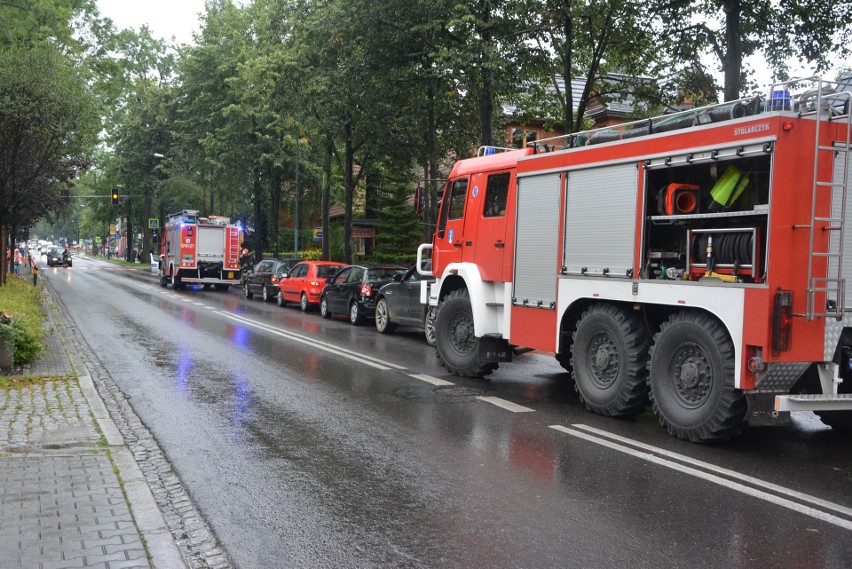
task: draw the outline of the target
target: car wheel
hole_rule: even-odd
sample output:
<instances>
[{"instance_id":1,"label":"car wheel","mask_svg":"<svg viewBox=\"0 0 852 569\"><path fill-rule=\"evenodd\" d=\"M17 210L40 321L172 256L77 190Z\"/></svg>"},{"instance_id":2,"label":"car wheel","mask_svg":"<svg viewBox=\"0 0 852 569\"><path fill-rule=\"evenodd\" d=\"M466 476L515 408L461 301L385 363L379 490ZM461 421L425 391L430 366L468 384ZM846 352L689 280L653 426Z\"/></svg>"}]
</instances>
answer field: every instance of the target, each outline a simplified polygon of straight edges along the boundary
<instances>
[{"instance_id":1,"label":"car wheel","mask_svg":"<svg viewBox=\"0 0 852 569\"><path fill-rule=\"evenodd\" d=\"M267 285L263 285L262 288L261 294L263 302L269 302L272 298L269 292L268 287Z\"/></svg>"},{"instance_id":2,"label":"car wheel","mask_svg":"<svg viewBox=\"0 0 852 569\"><path fill-rule=\"evenodd\" d=\"M361 325L364 321L364 317L361 313L357 301L353 301L350 305L349 315L351 324L356 326Z\"/></svg>"},{"instance_id":3,"label":"car wheel","mask_svg":"<svg viewBox=\"0 0 852 569\"><path fill-rule=\"evenodd\" d=\"M387 303L385 298L381 298L377 303L376 308L375 321L375 325L378 332L384 334L393 332L396 328L396 324L391 322Z\"/></svg>"},{"instance_id":4,"label":"car wheel","mask_svg":"<svg viewBox=\"0 0 852 569\"><path fill-rule=\"evenodd\" d=\"M279 291L276 297L277 305L280 307L285 307L287 303L284 299L282 291L279 288Z\"/></svg>"},{"instance_id":5,"label":"car wheel","mask_svg":"<svg viewBox=\"0 0 852 569\"><path fill-rule=\"evenodd\" d=\"M306 293L302 292L300 298L300 307L303 312L307 312L310 308L310 305Z\"/></svg>"},{"instance_id":6,"label":"car wheel","mask_svg":"<svg viewBox=\"0 0 852 569\"><path fill-rule=\"evenodd\" d=\"M434 347L436 343L435 322L435 316L437 312L437 307L428 307L424 323L424 331L427 344Z\"/></svg>"},{"instance_id":7,"label":"car wheel","mask_svg":"<svg viewBox=\"0 0 852 569\"><path fill-rule=\"evenodd\" d=\"M244 285L244 294L245 298L249 299L253 299L253 294L250 289L248 282Z\"/></svg>"},{"instance_id":8,"label":"car wheel","mask_svg":"<svg viewBox=\"0 0 852 569\"><path fill-rule=\"evenodd\" d=\"M322 318L327 319L331 317L331 314L328 308L326 296L322 296L320 302L320 314Z\"/></svg>"}]
</instances>

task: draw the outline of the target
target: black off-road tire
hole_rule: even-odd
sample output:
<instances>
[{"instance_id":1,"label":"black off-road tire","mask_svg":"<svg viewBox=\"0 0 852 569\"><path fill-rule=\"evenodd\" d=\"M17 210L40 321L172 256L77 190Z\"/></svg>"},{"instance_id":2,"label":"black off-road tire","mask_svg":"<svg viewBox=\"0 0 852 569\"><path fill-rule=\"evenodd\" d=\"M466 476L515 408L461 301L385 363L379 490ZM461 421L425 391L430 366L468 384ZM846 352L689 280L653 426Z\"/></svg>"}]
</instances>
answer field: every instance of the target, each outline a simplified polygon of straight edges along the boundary
<instances>
[{"instance_id":1,"label":"black off-road tire","mask_svg":"<svg viewBox=\"0 0 852 569\"><path fill-rule=\"evenodd\" d=\"M576 389L581 401L589 411L608 416L624 416L635 415L643 411L649 403L647 381L650 337L642 321L635 312L610 304L596 304L588 308L581 317L573 335L571 367Z\"/></svg>"},{"instance_id":2,"label":"black off-road tire","mask_svg":"<svg viewBox=\"0 0 852 569\"><path fill-rule=\"evenodd\" d=\"M450 373L457 376L481 378L498 368L496 363L479 363L479 339L475 337L472 313L468 291L464 288L450 292L439 306L435 321L436 342L435 347L441 365Z\"/></svg>"},{"instance_id":3,"label":"black off-road tire","mask_svg":"<svg viewBox=\"0 0 852 569\"><path fill-rule=\"evenodd\" d=\"M325 319L331 318L332 313L328 310L327 299L325 296L322 296L320 300L320 316Z\"/></svg>"},{"instance_id":4,"label":"black off-road tire","mask_svg":"<svg viewBox=\"0 0 852 569\"><path fill-rule=\"evenodd\" d=\"M734 387L734 346L726 330L716 319L704 313L695 311L681 311L670 316L655 336L650 350L649 373L648 381L653 411L670 434L681 439L702 443L729 439L739 434L747 411L747 402L742 392Z\"/></svg>"},{"instance_id":5,"label":"black off-road tire","mask_svg":"<svg viewBox=\"0 0 852 569\"><path fill-rule=\"evenodd\" d=\"M396 328L396 324L390 321L389 309L385 298L380 298L376 304L375 317L375 326L378 333L387 334L394 332Z\"/></svg>"}]
</instances>

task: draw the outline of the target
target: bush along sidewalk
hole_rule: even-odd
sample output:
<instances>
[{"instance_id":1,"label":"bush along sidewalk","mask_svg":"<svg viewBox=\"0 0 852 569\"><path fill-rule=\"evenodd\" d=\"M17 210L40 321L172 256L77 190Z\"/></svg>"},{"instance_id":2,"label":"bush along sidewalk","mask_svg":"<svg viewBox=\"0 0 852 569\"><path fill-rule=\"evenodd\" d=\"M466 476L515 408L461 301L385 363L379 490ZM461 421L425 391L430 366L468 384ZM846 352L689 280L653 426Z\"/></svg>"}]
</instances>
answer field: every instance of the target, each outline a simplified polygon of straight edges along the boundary
<instances>
[{"instance_id":1,"label":"bush along sidewalk","mask_svg":"<svg viewBox=\"0 0 852 569\"><path fill-rule=\"evenodd\" d=\"M39 291L26 280L18 278L9 278L5 286L0 287L0 369L5 372L12 371L12 365L31 363L43 351L44 323L44 316L41 310ZM11 362L8 353L11 348Z\"/></svg>"}]
</instances>

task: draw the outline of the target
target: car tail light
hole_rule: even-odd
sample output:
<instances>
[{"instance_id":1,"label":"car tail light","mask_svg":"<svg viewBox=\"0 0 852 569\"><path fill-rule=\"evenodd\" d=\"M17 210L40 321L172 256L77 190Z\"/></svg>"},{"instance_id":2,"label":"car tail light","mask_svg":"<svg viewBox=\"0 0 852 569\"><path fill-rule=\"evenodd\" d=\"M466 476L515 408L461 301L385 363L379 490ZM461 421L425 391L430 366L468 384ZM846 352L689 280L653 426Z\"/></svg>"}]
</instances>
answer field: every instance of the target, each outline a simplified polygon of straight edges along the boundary
<instances>
[{"instance_id":1,"label":"car tail light","mask_svg":"<svg viewBox=\"0 0 852 569\"><path fill-rule=\"evenodd\" d=\"M272 275L271 278L271 284L276 284L278 281L278 277L274 275Z\"/></svg>"},{"instance_id":2,"label":"car tail light","mask_svg":"<svg viewBox=\"0 0 852 569\"><path fill-rule=\"evenodd\" d=\"M308 283L312 286L316 287L321 285L320 281L313 280Z\"/></svg>"},{"instance_id":3,"label":"car tail light","mask_svg":"<svg viewBox=\"0 0 852 569\"><path fill-rule=\"evenodd\" d=\"M777 356L782 352L790 351L791 346L792 318L792 291L784 290L778 288L775 294L772 324L772 344L773 356Z\"/></svg>"},{"instance_id":4,"label":"car tail light","mask_svg":"<svg viewBox=\"0 0 852 569\"><path fill-rule=\"evenodd\" d=\"M370 297L372 293L372 288L369 284L365 283L363 283L361 288L360 293L362 297Z\"/></svg>"}]
</instances>

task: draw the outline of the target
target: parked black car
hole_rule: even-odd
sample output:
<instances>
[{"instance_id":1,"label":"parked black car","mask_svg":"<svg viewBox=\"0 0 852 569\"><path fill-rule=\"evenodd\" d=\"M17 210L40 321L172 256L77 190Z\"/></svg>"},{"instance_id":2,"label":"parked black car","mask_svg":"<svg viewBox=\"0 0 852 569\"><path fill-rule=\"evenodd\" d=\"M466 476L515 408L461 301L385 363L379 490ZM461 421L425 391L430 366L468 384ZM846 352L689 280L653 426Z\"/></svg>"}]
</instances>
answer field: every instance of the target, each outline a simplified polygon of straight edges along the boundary
<instances>
[{"instance_id":1,"label":"parked black car","mask_svg":"<svg viewBox=\"0 0 852 569\"><path fill-rule=\"evenodd\" d=\"M421 303L420 292L423 281L434 282L436 278L429 276L423 276L416 270L416 266L412 266L400 277L380 288L376 297L375 322L377 331L381 333L392 333L399 325L416 327L424 331L427 342L431 345L435 345L434 319L436 308ZM428 272L432 266L428 260L423 268Z\"/></svg>"},{"instance_id":2,"label":"parked black car","mask_svg":"<svg viewBox=\"0 0 852 569\"><path fill-rule=\"evenodd\" d=\"M46 257L48 266L59 266L63 265L63 258L64 248L60 247L51 247L47 252ZM67 266L72 266L72 261L69 255L67 262Z\"/></svg>"},{"instance_id":3,"label":"parked black car","mask_svg":"<svg viewBox=\"0 0 852 569\"><path fill-rule=\"evenodd\" d=\"M255 265L254 269L249 271L245 276L244 293L245 297L249 299L253 298L254 294L260 294L264 302L268 302L274 300L278 294L278 280L284 276L294 265L304 260L300 258L294 258L278 260L274 259L264 259Z\"/></svg>"},{"instance_id":4,"label":"parked black car","mask_svg":"<svg viewBox=\"0 0 852 569\"><path fill-rule=\"evenodd\" d=\"M373 266L349 265L344 267L330 280L323 290L320 299L320 313L323 318L330 318L332 314L348 314L352 325L360 325L368 318L373 318L375 311L375 299L380 287L392 281L395 275L402 275L406 268L398 266Z\"/></svg>"}]
</instances>

